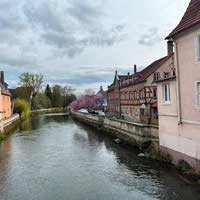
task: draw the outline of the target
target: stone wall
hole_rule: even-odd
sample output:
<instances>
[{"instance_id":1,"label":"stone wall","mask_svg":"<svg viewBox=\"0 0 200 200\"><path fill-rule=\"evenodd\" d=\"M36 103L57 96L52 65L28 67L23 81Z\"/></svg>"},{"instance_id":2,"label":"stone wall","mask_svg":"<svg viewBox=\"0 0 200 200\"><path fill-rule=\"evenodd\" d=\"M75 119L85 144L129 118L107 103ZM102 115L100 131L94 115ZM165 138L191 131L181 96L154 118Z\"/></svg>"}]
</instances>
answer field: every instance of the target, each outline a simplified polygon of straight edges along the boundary
<instances>
[{"instance_id":1,"label":"stone wall","mask_svg":"<svg viewBox=\"0 0 200 200\"><path fill-rule=\"evenodd\" d=\"M14 115L13 115L10 117L6 119L2 120L0 120L0 132L5 133L3 132L8 132L7 129L11 129L10 128L12 125L15 126L16 122L19 121L19 116L20 115L16 114Z\"/></svg>"},{"instance_id":2,"label":"stone wall","mask_svg":"<svg viewBox=\"0 0 200 200\"><path fill-rule=\"evenodd\" d=\"M156 126L140 124L141 123L134 123L123 120L113 119L106 118L88 114L76 112L71 112L72 116L76 118L77 120L81 121L90 125L101 129L106 133L110 134L111 135L115 138L119 138L129 144L134 146L138 146L140 149L145 143L152 142L158 142L158 127Z\"/></svg>"}]
</instances>

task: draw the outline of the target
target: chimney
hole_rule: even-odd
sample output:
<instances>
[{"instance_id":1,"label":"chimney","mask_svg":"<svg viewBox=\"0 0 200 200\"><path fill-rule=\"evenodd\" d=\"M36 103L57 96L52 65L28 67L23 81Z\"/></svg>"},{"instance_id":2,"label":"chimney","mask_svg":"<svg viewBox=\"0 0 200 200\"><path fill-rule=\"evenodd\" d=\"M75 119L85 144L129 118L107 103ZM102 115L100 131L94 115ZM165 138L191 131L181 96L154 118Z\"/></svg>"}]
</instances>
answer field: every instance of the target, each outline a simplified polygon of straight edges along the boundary
<instances>
[{"instance_id":1,"label":"chimney","mask_svg":"<svg viewBox=\"0 0 200 200\"><path fill-rule=\"evenodd\" d=\"M171 56L173 53L173 42L174 41L170 40L167 42L167 46L168 50L167 48L168 52L168 56Z\"/></svg>"},{"instance_id":2,"label":"chimney","mask_svg":"<svg viewBox=\"0 0 200 200\"><path fill-rule=\"evenodd\" d=\"M137 72L137 65L134 65L134 74L138 73Z\"/></svg>"},{"instance_id":3,"label":"chimney","mask_svg":"<svg viewBox=\"0 0 200 200\"><path fill-rule=\"evenodd\" d=\"M1 71L0 74L0 80L3 85L4 83L4 71Z\"/></svg>"}]
</instances>

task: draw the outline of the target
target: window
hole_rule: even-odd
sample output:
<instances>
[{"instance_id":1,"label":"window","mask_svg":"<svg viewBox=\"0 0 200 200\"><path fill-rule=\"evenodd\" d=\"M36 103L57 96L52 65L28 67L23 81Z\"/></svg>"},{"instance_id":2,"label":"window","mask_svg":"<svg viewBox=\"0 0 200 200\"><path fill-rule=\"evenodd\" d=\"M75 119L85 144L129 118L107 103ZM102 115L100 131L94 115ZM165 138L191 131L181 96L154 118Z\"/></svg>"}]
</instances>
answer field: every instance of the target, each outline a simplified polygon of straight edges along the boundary
<instances>
[{"instance_id":1,"label":"window","mask_svg":"<svg viewBox=\"0 0 200 200\"><path fill-rule=\"evenodd\" d=\"M197 61L200 62L200 33L197 37Z\"/></svg>"},{"instance_id":2,"label":"window","mask_svg":"<svg viewBox=\"0 0 200 200\"><path fill-rule=\"evenodd\" d=\"M154 75L154 81L158 81L160 78L160 73L159 72L155 72Z\"/></svg>"},{"instance_id":3,"label":"window","mask_svg":"<svg viewBox=\"0 0 200 200\"><path fill-rule=\"evenodd\" d=\"M153 88L153 98L156 99L157 99L157 88Z\"/></svg>"},{"instance_id":4,"label":"window","mask_svg":"<svg viewBox=\"0 0 200 200\"><path fill-rule=\"evenodd\" d=\"M168 72L164 72L164 79L167 78L171 77L170 76L170 73Z\"/></svg>"},{"instance_id":5,"label":"window","mask_svg":"<svg viewBox=\"0 0 200 200\"><path fill-rule=\"evenodd\" d=\"M163 84L163 97L164 103L170 103L170 85L168 84Z\"/></svg>"},{"instance_id":6,"label":"window","mask_svg":"<svg viewBox=\"0 0 200 200\"><path fill-rule=\"evenodd\" d=\"M198 103L196 103L199 108L200 106L200 81L198 82L197 82L196 86L196 90L197 98L196 96L197 101L196 102Z\"/></svg>"}]
</instances>

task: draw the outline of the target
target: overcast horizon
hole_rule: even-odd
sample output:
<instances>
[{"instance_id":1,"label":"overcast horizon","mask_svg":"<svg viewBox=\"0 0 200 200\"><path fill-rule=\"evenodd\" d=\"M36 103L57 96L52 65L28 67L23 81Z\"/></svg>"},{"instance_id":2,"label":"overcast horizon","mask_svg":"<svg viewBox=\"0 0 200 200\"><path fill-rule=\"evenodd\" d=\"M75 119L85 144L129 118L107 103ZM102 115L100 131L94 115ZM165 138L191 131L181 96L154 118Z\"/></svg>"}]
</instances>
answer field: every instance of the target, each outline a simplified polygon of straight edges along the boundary
<instances>
[{"instance_id":1,"label":"overcast horizon","mask_svg":"<svg viewBox=\"0 0 200 200\"><path fill-rule=\"evenodd\" d=\"M36 0L33 2L30 0L1 0L0 5L0 25L1 29L0 34L0 51L1 49L0 60L1 70L5 71L5 79L8 83L10 87L16 87L19 75L24 72L36 73L40 73L44 75L45 82L51 84L72 85L79 92L83 91L88 88L96 90L102 85L105 89L112 82L116 68L120 74L133 73L133 67L136 63L140 70L161 57L166 56L167 50L165 38L175 27L179 22L183 15L189 3L189 0L174 1L170 0L154 1L154 5L149 1L142 0L135 2L128 0L83 0Z\"/></svg>"}]
</instances>

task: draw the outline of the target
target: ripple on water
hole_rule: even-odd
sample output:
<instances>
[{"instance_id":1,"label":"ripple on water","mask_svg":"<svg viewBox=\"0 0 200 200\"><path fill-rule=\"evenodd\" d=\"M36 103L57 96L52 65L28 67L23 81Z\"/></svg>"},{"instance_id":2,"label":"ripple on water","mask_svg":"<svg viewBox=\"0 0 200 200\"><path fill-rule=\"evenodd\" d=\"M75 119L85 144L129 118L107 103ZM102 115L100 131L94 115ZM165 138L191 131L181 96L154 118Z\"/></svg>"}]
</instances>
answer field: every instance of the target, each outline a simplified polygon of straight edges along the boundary
<instances>
[{"instance_id":1,"label":"ripple on water","mask_svg":"<svg viewBox=\"0 0 200 200\"><path fill-rule=\"evenodd\" d=\"M164 169L157 163L137 156L137 150L124 146L118 145L111 139L104 134L79 123L73 121L68 117L60 115L49 115L32 118L27 124L23 124L20 131L3 142L0 146L0 200L67 200L123 200L149 200L153 199L168 200L177 200L200 199L200 193L194 188L185 184L179 179L177 174L174 170Z\"/></svg>"}]
</instances>

